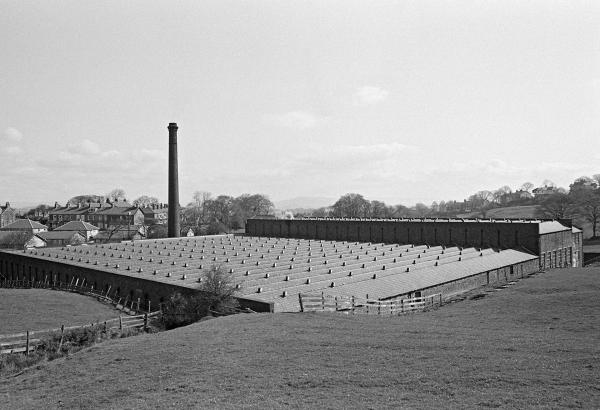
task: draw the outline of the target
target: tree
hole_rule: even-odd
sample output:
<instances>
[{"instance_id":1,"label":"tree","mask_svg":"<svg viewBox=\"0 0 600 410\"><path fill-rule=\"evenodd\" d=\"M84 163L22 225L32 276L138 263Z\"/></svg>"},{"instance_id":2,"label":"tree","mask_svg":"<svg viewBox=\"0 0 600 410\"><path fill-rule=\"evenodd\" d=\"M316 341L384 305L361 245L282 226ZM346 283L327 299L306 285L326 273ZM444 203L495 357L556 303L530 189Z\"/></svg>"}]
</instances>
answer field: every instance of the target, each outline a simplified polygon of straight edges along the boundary
<instances>
[{"instance_id":1,"label":"tree","mask_svg":"<svg viewBox=\"0 0 600 410\"><path fill-rule=\"evenodd\" d=\"M429 213L430 209L425 204L421 203L417 203L415 206L415 210L417 218L418 217L424 217Z\"/></svg>"},{"instance_id":2,"label":"tree","mask_svg":"<svg viewBox=\"0 0 600 410\"><path fill-rule=\"evenodd\" d=\"M142 207L147 207L147 206L159 204L159 200L155 197L148 196L144 195L142 195L133 201L132 204L133 206Z\"/></svg>"},{"instance_id":3,"label":"tree","mask_svg":"<svg viewBox=\"0 0 600 410\"><path fill-rule=\"evenodd\" d=\"M370 208L370 214L369 216L373 218L386 218L390 217L390 214L388 208L384 202L374 200L370 202L369 210Z\"/></svg>"},{"instance_id":4,"label":"tree","mask_svg":"<svg viewBox=\"0 0 600 410\"><path fill-rule=\"evenodd\" d=\"M370 208L370 203L362 195L354 193L348 193L339 198L333 206L333 215L337 217L359 218L363 218L368 216Z\"/></svg>"},{"instance_id":5,"label":"tree","mask_svg":"<svg viewBox=\"0 0 600 410\"><path fill-rule=\"evenodd\" d=\"M239 228L244 227L247 219L262 215L267 215L271 213L274 206L267 196L262 194L243 194L233 200L232 207L232 211L234 218L234 226L232 227Z\"/></svg>"},{"instance_id":6,"label":"tree","mask_svg":"<svg viewBox=\"0 0 600 410\"><path fill-rule=\"evenodd\" d=\"M581 217L592 224L592 237L596 238L598 221L600 217L600 190L596 189L579 189L569 193L573 200L574 209Z\"/></svg>"},{"instance_id":7,"label":"tree","mask_svg":"<svg viewBox=\"0 0 600 410\"><path fill-rule=\"evenodd\" d=\"M549 196L543 201L541 205L544 212L547 216L556 219L561 219L567 217L568 212L572 206L572 202L570 197L566 194L557 192Z\"/></svg>"},{"instance_id":8,"label":"tree","mask_svg":"<svg viewBox=\"0 0 600 410\"><path fill-rule=\"evenodd\" d=\"M127 197L125 191L121 188L116 188L106 194L106 197L115 200L123 200Z\"/></svg>"},{"instance_id":9,"label":"tree","mask_svg":"<svg viewBox=\"0 0 600 410\"><path fill-rule=\"evenodd\" d=\"M486 206L493 200L493 193L487 190L483 190L476 193L476 194L469 196L469 200L472 204L472 209L480 209Z\"/></svg>"},{"instance_id":10,"label":"tree","mask_svg":"<svg viewBox=\"0 0 600 410\"><path fill-rule=\"evenodd\" d=\"M398 218L405 218L410 216L410 210L408 207L399 204L394 207L393 216L393 217Z\"/></svg>"},{"instance_id":11,"label":"tree","mask_svg":"<svg viewBox=\"0 0 600 410\"><path fill-rule=\"evenodd\" d=\"M556 184L552 181L548 179L546 179L541 183L546 187L556 187Z\"/></svg>"},{"instance_id":12,"label":"tree","mask_svg":"<svg viewBox=\"0 0 600 410\"><path fill-rule=\"evenodd\" d=\"M73 205L80 205L78 204L84 205L88 203L95 202L99 202L97 201L103 202L105 201L105 197L100 195L90 194L86 194L88 195L82 195L74 196L67 201Z\"/></svg>"},{"instance_id":13,"label":"tree","mask_svg":"<svg viewBox=\"0 0 600 410\"><path fill-rule=\"evenodd\" d=\"M207 217L209 225L210 234L226 232L229 231L232 214L233 197L225 195L221 195L216 198L207 201L205 205L207 208Z\"/></svg>"},{"instance_id":14,"label":"tree","mask_svg":"<svg viewBox=\"0 0 600 410\"><path fill-rule=\"evenodd\" d=\"M33 237L32 233L24 231L9 231L9 233L3 237L0 243L0 247L4 248L17 249L23 249L27 243Z\"/></svg>"},{"instance_id":15,"label":"tree","mask_svg":"<svg viewBox=\"0 0 600 410\"><path fill-rule=\"evenodd\" d=\"M526 182L522 184L520 188L521 191L530 192L532 188L533 190L534 184L530 182Z\"/></svg>"},{"instance_id":16,"label":"tree","mask_svg":"<svg viewBox=\"0 0 600 410\"><path fill-rule=\"evenodd\" d=\"M597 189L598 185L596 181L595 180L591 178L586 176L584 176L577 178L570 186L570 191L572 192L583 189Z\"/></svg>"},{"instance_id":17,"label":"tree","mask_svg":"<svg viewBox=\"0 0 600 410\"><path fill-rule=\"evenodd\" d=\"M167 330L195 322L206 316L209 316L214 313L219 314L234 313L238 307L238 303L234 296L236 289L234 281L234 276L220 265L212 265L208 270L201 278L200 286L197 291L192 294L184 295L177 293L173 294L165 304L163 308L163 317Z\"/></svg>"}]
</instances>

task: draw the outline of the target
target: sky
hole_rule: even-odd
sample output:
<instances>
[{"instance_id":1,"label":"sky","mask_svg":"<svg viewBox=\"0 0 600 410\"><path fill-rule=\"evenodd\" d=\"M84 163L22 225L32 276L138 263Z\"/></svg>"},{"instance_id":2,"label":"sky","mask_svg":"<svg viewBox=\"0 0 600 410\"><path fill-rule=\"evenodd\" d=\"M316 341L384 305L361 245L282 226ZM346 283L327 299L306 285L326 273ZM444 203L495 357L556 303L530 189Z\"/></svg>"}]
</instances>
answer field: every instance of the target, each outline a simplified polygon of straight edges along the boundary
<instances>
[{"instance_id":1,"label":"sky","mask_svg":"<svg viewBox=\"0 0 600 410\"><path fill-rule=\"evenodd\" d=\"M600 172L600 1L330 1L260 0L176 1L50 1L0 0L0 201L53 204L81 194L104 194L115 188L123 188L131 199L144 194L167 201L168 122L179 123L180 203L189 203L195 190L221 194L264 193L274 201L298 197L337 197L352 192L393 205L465 198L476 191L508 185L515 189L528 180L538 187L546 178L565 188L577 177Z\"/></svg>"}]
</instances>

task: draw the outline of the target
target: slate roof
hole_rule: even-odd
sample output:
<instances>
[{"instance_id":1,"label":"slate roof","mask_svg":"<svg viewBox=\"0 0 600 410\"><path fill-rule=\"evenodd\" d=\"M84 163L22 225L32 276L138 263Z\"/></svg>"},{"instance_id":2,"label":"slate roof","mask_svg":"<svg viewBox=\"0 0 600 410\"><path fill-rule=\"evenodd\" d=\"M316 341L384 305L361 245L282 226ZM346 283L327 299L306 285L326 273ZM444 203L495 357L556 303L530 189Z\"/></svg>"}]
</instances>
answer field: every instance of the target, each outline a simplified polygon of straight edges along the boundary
<instances>
[{"instance_id":1,"label":"slate roof","mask_svg":"<svg viewBox=\"0 0 600 410\"><path fill-rule=\"evenodd\" d=\"M69 231L58 231L54 230L54 231L45 232L41 232L36 235L46 241L51 240L69 240L73 238L73 236L77 235L81 236L84 241L85 239L79 232Z\"/></svg>"},{"instance_id":2,"label":"slate roof","mask_svg":"<svg viewBox=\"0 0 600 410\"><path fill-rule=\"evenodd\" d=\"M298 293L324 292L330 294L353 294L364 297L368 293L370 298L389 297L528 260L536 260L537 256L515 250L502 250L416 245L410 245L238 236L228 235L134 241L112 244L97 244L85 247L74 247L29 253L29 257L54 259L67 264L87 267L116 274L131 276L188 288L197 288L199 278L214 264L219 264L233 275L235 284L240 286L236 294L240 297L273 303L276 311L299 311Z\"/></svg>"},{"instance_id":3,"label":"slate roof","mask_svg":"<svg viewBox=\"0 0 600 410\"><path fill-rule=\"evenodd\" d=\"M0 228L0 230L22 230L43 229L47 229L47 226L43 225L38 222L27 219L19 219L14 222L4 227Z\"/></svg>"},{"instance_id":4,"label":"slate roof","mask_svg":"<svg viewBox=\"0 0 600 410\"><path fill-rule=\"evenodd\" d=\"M120 207L111 207L113 208L108 208L96 211L95 213L97 214L104 215L133 215L139 209L136 207L130 207L126 208Z\"/></svg>"},{"instance_id":5,"label":"slate roof","mask_svg":"<svg viewBox=\"0 0 600 410\"><path fill-rule=\"evenodd\" d=\"M538 256L515 250L509 249L475 258L438 266L430 266L412 271L389 276L376 280L368 280L328 289L325 293L331 295L364 296L368 294L371 299L389 298L395 296L453 281L480 273L531 260L537 260Z\"/></svg>"},{"instance_id":6,"label":"slate roof","mask_svg":"<svg viewBox=\"0 0 600 410\"><path fill-rule=\"evenodd\" d=\"M567 231L571 230L571 228L563 225L559 222L557 221L543 221L545 222L540 222L539 227L539 234L546 234L558 232L563 231Z\"/></svg>"},{"instance_id":7,"label":"slate roof","mask_svg":"<svg viewBox=\"0 0 600 410\"><path fill-rule=\"evenodd\" d=\"M61 226L54 229L54 231L86 231L99 230L99 228L87 222L83 221L70 221L65 224Z\"/></svg>"}]
</instances>

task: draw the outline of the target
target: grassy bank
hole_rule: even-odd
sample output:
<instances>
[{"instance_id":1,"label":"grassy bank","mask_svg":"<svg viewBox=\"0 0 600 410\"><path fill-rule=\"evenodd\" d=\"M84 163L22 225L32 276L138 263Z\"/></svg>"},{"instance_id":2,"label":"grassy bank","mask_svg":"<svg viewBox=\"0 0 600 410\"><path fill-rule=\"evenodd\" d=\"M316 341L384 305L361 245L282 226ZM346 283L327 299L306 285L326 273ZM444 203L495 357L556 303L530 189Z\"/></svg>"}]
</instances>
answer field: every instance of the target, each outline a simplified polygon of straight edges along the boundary
<instances>
[{"instance_id":1,"label":"grassy bank","mask_svg":"<svg viewBox=\"0 0 600 410\"><path fill-rule=\"evenodd\" d=\"M0 289L0 334L7 334L20 332L28 330L39 330L63 326L81 325L117 317L119 313L112 307L99 302L91 297L68 292L43 289Z\"/></svg>"},{"instance_id":2,"label":"grassy bank","mask_svg":"<svg viewBox=\"0 0 600 410\"><path fill-rule=\"evenodd\" d=\"M0 394L8 408L74 407L79 408L145 408L168 407L197 408L373 408L554 407L598 407L600 401L600 348L596 340L600 330L600 318L597 314L600 291L599 269L565 269L551 271L521 281L511 287L474 299L448 305L436 311L401 317L348 316L337 314L273 314L239 315L206 321L172 331L103 343L0 382Z\"/></svg>"}]
</instances>

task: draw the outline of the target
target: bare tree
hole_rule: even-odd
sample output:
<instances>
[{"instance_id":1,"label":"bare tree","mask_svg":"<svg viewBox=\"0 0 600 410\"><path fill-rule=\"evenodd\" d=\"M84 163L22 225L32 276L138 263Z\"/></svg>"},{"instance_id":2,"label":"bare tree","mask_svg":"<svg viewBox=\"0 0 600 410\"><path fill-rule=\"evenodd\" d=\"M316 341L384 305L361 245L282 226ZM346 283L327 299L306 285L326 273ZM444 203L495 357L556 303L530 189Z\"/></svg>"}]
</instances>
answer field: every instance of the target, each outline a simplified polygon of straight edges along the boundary
<instances>
[{"instance_id":1,"label":"bare tree","mask_svg":"<svg viewBox=\"0 0 600 410\"><path fill-rule=\"evenodd\" d=\"M520 190L527 192L529 192L534 188L534 184L530 182L526 182L521 185Z\"/></svg>"},{"instance_id":2,"label":"bare tree","mask_svg":"<svg viewBox=\"0 0 600 410\"><path fill-rule=\"evenodd\" d=\"M126 194L124 190L121 188L118 188L114 189L108 193L106 195L107 198L111 198L115 200L123 200L126 198Z\"/></svg>"},{"instance_id":3,"label":"bare tree","mask_svg":"<svg viewBox=\"0 0 600 410\"><path fill-rule=\"evenodd\" d=\"M155 205L159 203L159 200L155 197L148 196L144 195L142 195L133 201L132 204L135 206L142 207L146 207L150 205Z\"/></svg>"}]
</instances>

